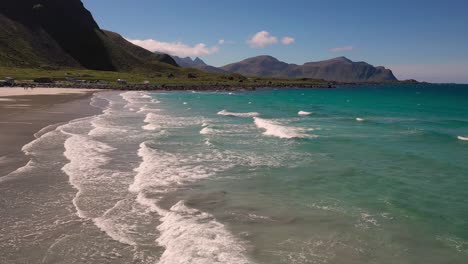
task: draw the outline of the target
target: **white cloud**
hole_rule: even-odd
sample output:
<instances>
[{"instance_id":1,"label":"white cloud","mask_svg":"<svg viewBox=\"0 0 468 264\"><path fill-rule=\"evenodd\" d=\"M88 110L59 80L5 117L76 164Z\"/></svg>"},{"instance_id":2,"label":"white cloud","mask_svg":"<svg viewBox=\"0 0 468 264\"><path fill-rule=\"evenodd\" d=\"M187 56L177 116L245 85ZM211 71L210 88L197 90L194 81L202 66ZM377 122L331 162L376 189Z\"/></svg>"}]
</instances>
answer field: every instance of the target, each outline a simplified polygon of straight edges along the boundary
<instances>
[{"instance_id":1,"label":"white cloud","mask_svg":"<svg viewBox=\"0 0 468 264\"><path fill-rule=\"evenodd\" d=\"M218 42L219 45L222 45L226 43L227 42L223 39L220 39Z\"/></svg>"},{"instance_id":2,"label":"white cloud","mask_svg":"<svg viewBox=\"0 0 468 264\"><path fill-rule=\"evenodd\" d=\"M246 42L253 48L263 48L267 46L272 45L278 42L278 38L274 36L272 36L269 32L265 31L261 31L257 33Z\"/></svg>"},{"instance_id":3,"label":"white cloud","mask_svg":"<svg viewBox=\"0 0 468 264\"><path fill-rule=\"evenodd\" d=\"M193 46L190 46L181 42L162 42L154 39L138 40L126 39L130 42L141 47L153 52L157 52L166 53L172 55L184 57L191 56L200 56L213 54L219 52L219 47L216 46L210 47L203 43L200 43Z\"/></svg>"},{"instance_id":4,"label":"white cloud","mask_svg":"<svg viewBox=\"0 0 468 264\"><path fill-rule=\"evenodd\" d=\"M283 38L282 39L282 43L285 45L289 45L294 43L295 42L295 38L289 37L285 37Z\"/></svg>"},{"instance_id":5,"label":"white cloud","mask_svg":"<svg viewBox=\"0 0 468 264\"><path fill-rule=\"evenodd\" d=\"M338 47L330 49L329 51L334 52L341 52L350 51L354 50L354 47L352 46L346 46L342 47Z\"/></svg>"}]
</instances>

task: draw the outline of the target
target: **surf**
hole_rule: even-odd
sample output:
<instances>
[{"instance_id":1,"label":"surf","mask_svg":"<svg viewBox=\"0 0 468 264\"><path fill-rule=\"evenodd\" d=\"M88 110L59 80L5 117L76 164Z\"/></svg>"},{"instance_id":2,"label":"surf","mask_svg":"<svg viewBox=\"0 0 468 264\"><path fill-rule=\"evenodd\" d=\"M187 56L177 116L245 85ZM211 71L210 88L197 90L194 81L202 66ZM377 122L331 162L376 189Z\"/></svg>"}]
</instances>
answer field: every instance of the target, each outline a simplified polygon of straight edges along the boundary
<instances>
[{"instance_id":1,"label":"surf","mask_svg":"<svg viewBox=\"0 0 468 264\"><path fill-rule=\"evenodd\" d=\"M283 139L306 138L312 138L318 136L306 134L304 129L293 127L283 125L277 122L257 117L254 117L254 122L257 127L261 129L265 130L264 135L269 136L277 137Z\"/></svg>"},{"instance_id":2,"label":"surf","mask_svg":"<svg viewBox=\"0 0 468 264\"><path fill-rule=\"evenodd\" d=\"M230 112L226 110L222 110L217 113L217 115L225 116L240 117L255 117L260 116L260 113L256 112L252 112L240 113Z\"/></svg>"}]
</instances>

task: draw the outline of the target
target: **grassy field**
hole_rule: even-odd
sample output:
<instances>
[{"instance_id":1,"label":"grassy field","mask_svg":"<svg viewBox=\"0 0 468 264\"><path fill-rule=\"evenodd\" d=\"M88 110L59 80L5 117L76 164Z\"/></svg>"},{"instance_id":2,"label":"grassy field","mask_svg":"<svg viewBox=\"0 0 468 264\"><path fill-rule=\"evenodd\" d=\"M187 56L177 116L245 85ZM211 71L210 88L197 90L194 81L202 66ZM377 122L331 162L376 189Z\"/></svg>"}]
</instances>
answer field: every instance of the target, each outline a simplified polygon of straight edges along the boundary
<instances>
[{"instance_id":1,"label":"grassy field","mask_svg":"<svg viewBox=\"0 0 468 264\"><path fill-rule=\"evenodd\" d=\"M143 70L138 72L126 72L100 71L81 69L40 69L0 67L0 79L7 77L15 78L19 82L33 82L34 79L41 78L49 78L57 82L66 82L67 78L72 78L80 80L100 80L108 82L111 85L117 85L116 79L124 79L130 84L142 84L146 81L153 85L237 85L241 86L269 84L308 85L325 85L328 83L322 80L302 79L255 78L248 78L238 74L216 74L203 72L195 69L174 67L174 71L167 70L164 72L147 72ZM189 75L195 76L195 78L189 78Z\"/></svg>"}]
</instances>

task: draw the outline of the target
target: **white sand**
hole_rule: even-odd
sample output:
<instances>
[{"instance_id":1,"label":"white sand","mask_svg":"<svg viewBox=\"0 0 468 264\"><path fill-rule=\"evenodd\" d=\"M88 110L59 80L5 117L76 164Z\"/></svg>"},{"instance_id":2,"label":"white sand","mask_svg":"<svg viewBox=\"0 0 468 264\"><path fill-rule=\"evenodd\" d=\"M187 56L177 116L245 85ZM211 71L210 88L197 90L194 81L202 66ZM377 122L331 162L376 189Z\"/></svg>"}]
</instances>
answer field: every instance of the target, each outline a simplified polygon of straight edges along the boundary
<instances>
[{"instance_id":1,"label":"white sand","mask_svg":"<svg viewBox=\"0 0 468 264\"><path fill-rule=\"evenodd\" d=\"M81 89L59 88L36 88L32 89L16 88L0 88L0 97L20 96L29 95L44 95L67 94L73 94L89 92L95 91L99 91L99 89Z\"/></svg>"}]
</instances>

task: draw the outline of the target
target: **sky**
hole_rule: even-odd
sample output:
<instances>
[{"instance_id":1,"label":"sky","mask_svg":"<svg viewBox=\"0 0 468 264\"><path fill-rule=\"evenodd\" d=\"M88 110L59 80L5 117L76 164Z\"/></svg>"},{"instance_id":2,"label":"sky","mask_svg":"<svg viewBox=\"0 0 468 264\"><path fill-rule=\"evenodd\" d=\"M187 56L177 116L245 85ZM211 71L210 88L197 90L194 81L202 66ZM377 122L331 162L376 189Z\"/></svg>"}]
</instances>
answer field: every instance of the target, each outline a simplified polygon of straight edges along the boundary
<instances>
[{"instance_id":1,"label":"sky","mask_svg":"<svg viewBox=\"0 0 468 264\"><path fill-rule=\"evenodd\" d=\"M134 43L153 51L158 51L180 56L200 57L210 65L221 66L259 55L270 55L289 63L302 64L306 62L323 60L341 56L345 56L354 61L365 61L376 66L384 66L391 69L399 79L416 79L420 81L468 83L468 0L424 0L397 0L387 1L365 0L230 0L82 0L86 8L91 11L101 28L117 32Z\"/></svg>"}]
</instances>

